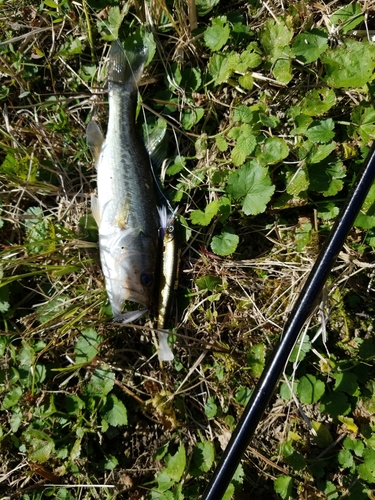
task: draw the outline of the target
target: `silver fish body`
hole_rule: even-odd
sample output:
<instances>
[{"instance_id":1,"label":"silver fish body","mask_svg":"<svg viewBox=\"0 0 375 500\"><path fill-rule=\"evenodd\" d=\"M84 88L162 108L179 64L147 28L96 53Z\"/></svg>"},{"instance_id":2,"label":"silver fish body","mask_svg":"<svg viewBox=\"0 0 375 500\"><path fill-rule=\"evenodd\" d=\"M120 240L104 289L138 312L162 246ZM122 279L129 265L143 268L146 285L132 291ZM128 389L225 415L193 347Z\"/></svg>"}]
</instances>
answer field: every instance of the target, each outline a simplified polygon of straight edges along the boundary
<instances>
[{"instance_id":1,"label":"silver fish body","mask_svg":"<svg viewBox=\"0 0 375 500\"><path fill-rule=\"evenodd\" d=\"M150 309L152 303L157 259L159 223L158 219L156 187L152 171L150 157L136 130L135 119L137 100L137 90L147 56L146 50L126 54L120 42L116 41L112 44L109 56L108 78L109 100L109 115L106 139L104 140L96 123L92 122L87 126L87 139L94 156L97 152L97 182L98 198L92 196L92 212L98 224L100 257L108 296L115 318L121 314L125 301L133 301Z\"/></svg>"}]
</instances>

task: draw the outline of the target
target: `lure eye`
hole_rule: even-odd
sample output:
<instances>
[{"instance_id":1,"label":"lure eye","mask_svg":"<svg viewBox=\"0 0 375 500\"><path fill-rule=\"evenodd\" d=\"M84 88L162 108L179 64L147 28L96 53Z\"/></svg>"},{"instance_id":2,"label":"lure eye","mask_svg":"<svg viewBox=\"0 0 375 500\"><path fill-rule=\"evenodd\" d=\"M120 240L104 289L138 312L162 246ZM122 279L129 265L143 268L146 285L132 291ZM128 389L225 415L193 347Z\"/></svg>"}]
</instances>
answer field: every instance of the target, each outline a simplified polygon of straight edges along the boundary
<instances>
[{"instance_id":1,"label":"lure eye","mask_svg":"<svg viewBox=\"0 0 375 500\"><path fill-rule=\"evenodd\" d=\"M174 226L175 225L171 224L167 227L167 230L166 230L168 234L173 234L174 230Z\"/></svg>"},{"instance_id":2,"label":"lure eye","mask_svg":"<svg viewBox=\"0 0 375 500\"><path fill-rule=\"evenodd\" d=\"M149 273L143 273L141 276L141 284L146 287L150 287L153 283L153 276Z\"/></svg>"}]
</instances>

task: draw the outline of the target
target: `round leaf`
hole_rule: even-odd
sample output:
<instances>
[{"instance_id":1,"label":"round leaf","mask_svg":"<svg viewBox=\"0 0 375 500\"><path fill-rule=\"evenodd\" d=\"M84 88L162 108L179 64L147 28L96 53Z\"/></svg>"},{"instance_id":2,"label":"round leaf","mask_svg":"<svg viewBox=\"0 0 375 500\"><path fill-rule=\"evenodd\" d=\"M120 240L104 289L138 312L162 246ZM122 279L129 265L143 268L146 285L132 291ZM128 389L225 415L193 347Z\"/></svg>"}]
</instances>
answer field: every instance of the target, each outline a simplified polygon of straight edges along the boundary
<instances>
[{"instance_id":1,"label":"round leaf","mask_svg":"<svg viewBox=\"0 0 375 500\"><path fill-rule=\"evenodd\" d=\"M239 241L239 237L231 231L230 233L229 228L223 231L219 236L214 236L211 242L211 248L215 254L222 256L226 256L232 254L236 249L238 245Z\"/></svg>"}]
</instances>

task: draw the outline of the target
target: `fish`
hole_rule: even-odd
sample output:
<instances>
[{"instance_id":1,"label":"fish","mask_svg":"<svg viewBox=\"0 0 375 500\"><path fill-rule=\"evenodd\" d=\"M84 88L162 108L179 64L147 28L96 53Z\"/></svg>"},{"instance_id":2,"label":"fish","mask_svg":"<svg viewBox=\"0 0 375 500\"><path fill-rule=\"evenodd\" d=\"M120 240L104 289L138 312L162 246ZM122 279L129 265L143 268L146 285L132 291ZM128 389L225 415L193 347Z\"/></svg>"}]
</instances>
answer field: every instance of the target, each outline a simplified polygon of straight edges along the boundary
<instances>
[{"instance_id":1,"label":"fish","mask_svg":"<svg viewBox=\"0 0 375 500\"><path fill-rule=\"evenodd\" d=\"M159 231L162 244L161 255L161 262L158 286L157 311L157 322L159 345L158 357L160 361L173 361L174 355L168 343L168 334L159 330L166 329L172 305L173 295L177 285L177 280L179 261L179 251L177 233L177 227L175 217L177 209L170 213L164 204L162 207L158 208L159 216L161 223L161 227Z\"/></svg>"},{"instance_id":2,"label":"fish","mask_svg":"<svg viewBox=\"0 0 375 500\"><path fill-rule=\"evenodd\" d=\"M108 297L115 320L129 322L129 317L123 310L125 302L129 301L141 304L145 308L132 313L130 317L132 321L152 308L156 278L160 226L157 203L157 188L152 170L151 159L144 143L137 132L135 119L137 102L138 86L147 57L147 49L144 48L125 53L121 42L117 40L112 43L109 55L108 72L109 114L107 132L105 139L96 122L92 121L88 124L86 132L88 144L96 162L97 174L97 196L91 195L92 212L98 226L100 259Z\"/></svg>"}]
</instances>

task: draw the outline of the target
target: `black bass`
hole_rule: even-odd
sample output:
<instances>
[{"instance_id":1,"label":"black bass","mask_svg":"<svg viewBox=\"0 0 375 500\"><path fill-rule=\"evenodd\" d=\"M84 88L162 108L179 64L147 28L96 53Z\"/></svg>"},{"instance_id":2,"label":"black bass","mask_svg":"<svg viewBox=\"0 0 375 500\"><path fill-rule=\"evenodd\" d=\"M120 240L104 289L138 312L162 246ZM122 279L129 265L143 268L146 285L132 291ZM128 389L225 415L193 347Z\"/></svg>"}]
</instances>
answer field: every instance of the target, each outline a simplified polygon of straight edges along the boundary
<instances>
[{"instance_id":1,"label":"black bass","mask_svg":"<svg viewBox=\"0 0 375 500\"><path fill-rule=\"evenodd\" d=\"M91 201L93 214L99 227L99 245L101 262L107 293L116 320L130 319L121 314L126 300L141 304L147 309L151 309L154 292L155 277L157 262L159 219L158 215L156 186L153 176L150 157L145 146L137 133L135 121L138 85L147 56L146 49L125 54L123 47L119 41L114 41L110 49L108 71L109 115L107 133L105 141L96 122L89 123L87 130L87 140L96 160L98 197L92 196ZM137 313L130 318L136 319ZM138 315L146 311L140 311Z\"/></svg>"}]
</instances>

